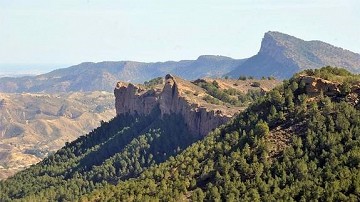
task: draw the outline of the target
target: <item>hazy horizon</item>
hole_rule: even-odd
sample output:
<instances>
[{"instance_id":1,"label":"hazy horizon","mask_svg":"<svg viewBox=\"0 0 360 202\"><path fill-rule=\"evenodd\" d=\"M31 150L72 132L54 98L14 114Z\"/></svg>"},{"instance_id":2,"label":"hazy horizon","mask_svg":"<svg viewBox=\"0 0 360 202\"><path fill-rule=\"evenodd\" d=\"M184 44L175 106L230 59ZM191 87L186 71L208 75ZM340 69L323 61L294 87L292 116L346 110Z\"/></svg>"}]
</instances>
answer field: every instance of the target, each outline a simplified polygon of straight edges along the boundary
<instances>
[{"instance_id":1,"label":"hazy horizon","mask_svg":"<svg viewBox=\"0 0 360 202\"><path fill-rule=\"evenodd\" d=\"M117 1L72 1L68 0L59 2L40 0L35 0L30 2L22 0L6 1L0 1L0 56L0 64L23 64L30 67L23 69L13 66L13 72L39 72L43 73L58 68L58 64L74 65L84 62L119 61L128 60L147 62L168 61L176 61L184 59L195 59L201 55L221 55L239 59L251 57L258 52L263 34L268 31L279 31L306 40L320 40L360 54L360 14L357 10L360 6L360 2L356 0L304 1L297 0L293 1L278 0L270 2L263 0L248 0L238 1L232 0L220 1L210 0L205 2L156 0L149 2L131 1L127 0ZM0 75L12 71L1 65ZM36 68L40 63L42 68Z\"/></svg>"},{"instance_id":2,"label":"hazy horizon","mask_svg":"<svg viewBox=\"0 0 360 202\"><path fill-rule=\"evenodd\" d=\"M65 68L70 66L73 64L46 64L42 63L38 64L29 63L29 64L9 63L0 63L0 77L9 76L13 77L14 76L35 75L37 75L49 72L53 70L61 68Z\"/></svg>"}]
</instances>

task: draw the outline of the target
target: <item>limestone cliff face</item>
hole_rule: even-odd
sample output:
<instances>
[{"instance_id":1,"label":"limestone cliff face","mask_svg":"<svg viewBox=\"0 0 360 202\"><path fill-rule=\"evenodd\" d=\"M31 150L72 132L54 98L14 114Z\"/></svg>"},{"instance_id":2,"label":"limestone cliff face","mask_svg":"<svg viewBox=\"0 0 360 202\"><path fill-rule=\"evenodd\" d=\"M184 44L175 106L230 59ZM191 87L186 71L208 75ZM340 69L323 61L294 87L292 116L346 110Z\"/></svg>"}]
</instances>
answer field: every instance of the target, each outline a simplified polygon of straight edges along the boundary
<instances>
[{"instance_id":1,"label":"limestone cliff face","mask_svg":"<svg viewBox=\"0 0 360 202\"><path fill-rule=\"evenodd\" d=\"M160 96L159 103L160 109L162 114L169 114L173 113L182 115L191 132L196 134L205 135L213 129L222 124L226 123L231 117L231 116L223 114L221 110L207 109L206 107L202 107L195 103L191 103L190 99L182 94L181 89L181 83L176 82L176 78L175 78L170 75L166 75L166 82L163 90Z\"/></svg>"},{"instance_id":2,"label":"limestone cliff face","mask_svg":"<svg viewBox=\"0 0 360 202\"><path fill-rule=\"evenodd\" d=\"M134 85L130 83L118 82L116 87L114 91L115 97L115 105L117 114L127 114L125 113L131 114L146 115L150 113L154 107L158 105L159 93L154 90L147 91L143 88Z\"/></svg>"},{"instance_id":3,"label":"limestone cliff face","mask_svg":"<svg viewBox=\"0 0 360 202\"><path fill-rule=\"evenodd\" d=\"M287 39L288 40L284 43L276 38L272 33L271 35L269 31L267 34L266 32L262 41L261 46L259 53L259 55L264 55L271 58L277 63L287 67L288 68L299 68L299 67L291 57L286 53L289 51L286 47L286 43L290 43L291 40Z\"/></svg>"},{"instance_id":4,"label":"limestone cliff face","mask_svg":"<svg viewBox=\"0 0 360 202\"><path fill-rule=\"evenodd\" d=\"M114 92L116 98L115 105L117 114L122 114L126 113L133 114L146 115L150 113L154 107L159 107L162 117L166 114L178 114L182 116L190 131L194 134L204 136L213 129L226 122L231 118L233 114L226 114L219 108L215 107L209 108L202 106L194 96L194 92L202 93L198 87L189 82L173 76L167 75L165 78L165 84L162 86L151 90L147 90L143 87L123 82L118 82Z\"/></svg>"}]
</instances>

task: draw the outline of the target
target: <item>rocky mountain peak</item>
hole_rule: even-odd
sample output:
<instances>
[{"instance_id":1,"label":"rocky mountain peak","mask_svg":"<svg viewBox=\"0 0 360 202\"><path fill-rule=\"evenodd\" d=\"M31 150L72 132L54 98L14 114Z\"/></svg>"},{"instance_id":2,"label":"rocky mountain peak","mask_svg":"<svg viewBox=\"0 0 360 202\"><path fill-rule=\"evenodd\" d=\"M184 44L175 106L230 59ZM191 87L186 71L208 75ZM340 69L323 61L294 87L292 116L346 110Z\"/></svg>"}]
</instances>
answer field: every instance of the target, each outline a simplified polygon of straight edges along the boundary
<instances>
[{"instance_id":1,"label":"rocky mountain peak","mask_svg":"<svg viewBox=\"0 0 360 202\"><path fill-rule=\"evenodd\" d=\"M278 32L270 31L266 33L265 33L261 43L261 47L259 53L262 53L274 56L277 56L278 52L283 54L285 52L287 48L291 48L291 44L296 43L302 42L303 40L297 38L289 35Z\"/></svg>"},{"instance_id":2,"label":"rocky mountain peak","mask_svg":"<svg viewBox=\"0 0 360 202\"><path fill-rule=\"evenodd\" d=\"M267 34L266 32L262 41L260 50L258 54L261 55L272 58L276 63L283 64L289 68L292 67L298 68L298 67L295 63L294 65L294 60L290 57L288 57L286 53L288 50L289 45L291 48L291 41L297 40L296 38L279 32L267 32Z\"/></svg>"},{"instance_id":3,"label":"rocky mountain peak","mask_svg":"<svg viewBox=\"0 0 360 202\"><path fill-rule=\"evenodd\" d=\"M170 74L168 74L165 76L165 80L173 79L172 80L175 78Z\"/></svg>"},{"instance_id":4,"label":"rocky mountain peak","mask_svg":"<svg viewBox=\"0 0 360 202\"><path fill-rule=\"evenodd\" d=\"M305 41L296 37L292 36L291 35L276 31L269 31L264 34L264 39L266 38L270 38L270 37L274 39L275 41L282 42L289 41L287 42L295 41L302 42L300 41L304 42Z\"/></svg>"},{"instance_id":5,"label":"rocky mountain peak","mask_svg":"<svg viewBox=\"0 0 360 202\"><path fill-rule=\"evenodd\" d=\"M0 108L7 106L6 105L6 100L5 99L1 99L0 102Z\"/></svg>"},{"instance_id":6,"label":"rocky mountain peak","mask_svg":"<svg viewBox=\"0 0 360 202\"><path fill-rule=\"evenodd\" d=\"M342 67L354 73L360 72L360 55L329 44L321 41L306 41L280 32L270 31L265 34L261 44L261 47L257 55L252 57L247 60L237 68L228 74L229 75L236 78L241 75L246 75L258 77L267 76L271 75L280 78L289 78L294 74L305 69L317 69L326 66L331 66Z\"/></svg>"}]
</instances>

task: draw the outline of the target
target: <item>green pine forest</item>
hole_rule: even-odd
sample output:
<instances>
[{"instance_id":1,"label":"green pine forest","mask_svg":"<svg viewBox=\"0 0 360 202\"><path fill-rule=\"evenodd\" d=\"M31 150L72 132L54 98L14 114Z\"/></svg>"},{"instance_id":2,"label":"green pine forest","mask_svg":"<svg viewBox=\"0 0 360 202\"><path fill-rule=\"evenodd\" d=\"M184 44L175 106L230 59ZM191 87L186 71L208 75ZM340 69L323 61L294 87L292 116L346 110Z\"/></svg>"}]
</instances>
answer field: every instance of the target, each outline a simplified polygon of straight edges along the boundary
<instances>
[{"instance_id":1,"label":"green pine forest","mask_svg":"<svg viewBox=\"0 0 360 202\"><path fill-rule=\"evenodd\" d=\"M120 115L109 122L103 122L100 127L64 147L38 164L31 167L0 183L0 201L161 201L360 201L360 106L348 101L352 86L360 84L360 77L338 68L325 67L317 70L307 70L296 75L265 95L257 98L250 106L225 125L221 126L202 138L188 132L182 118L176 115L161 118L157 110L148 116ZM322 91L316 96L306 94L306 85L299 78L299 74L319 77L341 83L339 93L331 96Z\"/></svg>"}]
</instances>

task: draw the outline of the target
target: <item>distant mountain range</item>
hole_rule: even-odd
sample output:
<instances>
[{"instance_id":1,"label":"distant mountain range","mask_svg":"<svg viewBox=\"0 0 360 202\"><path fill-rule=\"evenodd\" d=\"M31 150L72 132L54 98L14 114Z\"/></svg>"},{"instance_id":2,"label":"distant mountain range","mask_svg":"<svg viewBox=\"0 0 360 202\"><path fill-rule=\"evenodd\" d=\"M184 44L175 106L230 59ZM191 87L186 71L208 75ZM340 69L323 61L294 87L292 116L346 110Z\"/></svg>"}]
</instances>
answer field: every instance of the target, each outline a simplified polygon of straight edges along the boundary
<instances>
[{"instance_id":1,"label":"distant mountain range","mask_svg":"<svg viewBox=\"0 0 360 202\"><path fill-rule=\"evenodd\" d=\"M191 80L203 77L219 77L231 71L244 62L246 60L238 60L222 56L213 56L208 55L199 57L195 60L184 60L176 62L174 61L151 63L136 62L132 61L106 62L93 63L87 62L67 68L55 70L54 71L36 76L30 76L18 78L9 77L7 78L0 78L0 92L50 92L91 91L99 90L112 91L119 80L124 81L138 83L142 83L153 78L166 75L168 73L174 74L186 79Z\"/></svg>"},{"instance_id":2,"label":"distant mountain range","mask_svg":"<svg viewBox=\"0 0 360 202\"><path fill-rule=\"evenodd\" d=\"M33 74L0 74L0 78L5 77L16 77L16 78L20 77L33 76L37 76Z\"/></svg>"},{"instance_id":3,"label":"distant mountain range","mask_svg":"<svg viewBox=\"0 0 360 202\"><path fill-rule=\"evenodd\" d=\"M258 54L248 59L233 59L228 57L207 55L201 56L194 60L186 60L149 63L130 61L92 63L88 62L62 69L58 69L48 73L35 76L29 76L18 78L9 77L5 78L0 78L0 92L51 92L92 91L98 90L113 91L116 83L118 80L135 83L142 83L153 78L163 76L169 73L183 78L189 80L205 77L219 77L228 76L233 78L237 78L241 75L260 77L265 76L273 76L281 79L288 78L295 73L305 69L312 69L330 65L333 66L343 67L354 73L360 72L360 55L331 45L320 41L305 41L289 35L278 32L267 32L263 38L260 50Z\"/></svg>"}]
</instances>

